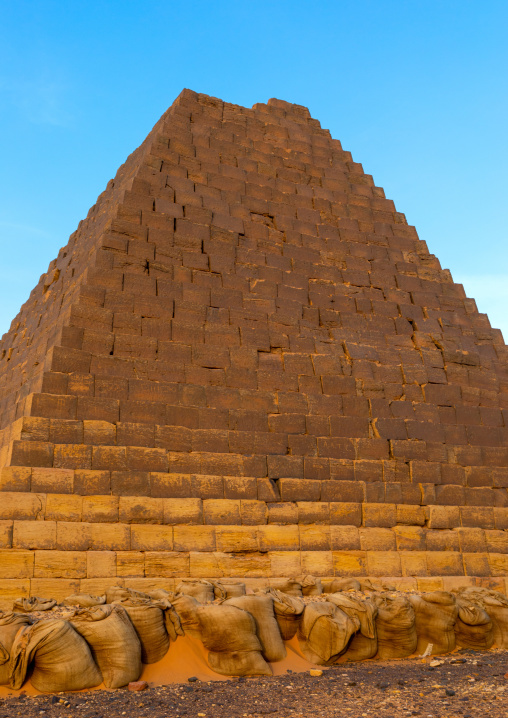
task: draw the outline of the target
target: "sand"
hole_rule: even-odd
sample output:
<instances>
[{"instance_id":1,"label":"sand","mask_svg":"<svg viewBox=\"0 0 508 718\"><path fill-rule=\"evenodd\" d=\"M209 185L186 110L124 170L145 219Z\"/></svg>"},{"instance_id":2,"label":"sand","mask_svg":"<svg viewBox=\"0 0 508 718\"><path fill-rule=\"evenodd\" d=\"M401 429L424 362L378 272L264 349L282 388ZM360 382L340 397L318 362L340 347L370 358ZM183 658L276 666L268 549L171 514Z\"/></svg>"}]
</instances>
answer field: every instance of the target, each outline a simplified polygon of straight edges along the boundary
<instances>
[{"instance_id":1,"label":"sand","mask_svg":"<svg viewBox=\"0 0 508 718\"><path fill-rule=\"evenodd\" d=\"M195 677L202 681L224 681L231 678L214 672L208 665L206 660L208 652L199 639L187 635L172 642L169 650L165 657L157 663L144 666L140 680L145 680L152 686L156 686L187 682L188 678ZM316 666L305 659L300 649L296 635L291 641L285 643L288 655L281 661L270 664L275 676L286 674L288 670L295 672L307 671ZM20 690L14 690L6 686L0 686L0 697L14 696L24 693L31 696L40 695L39 691L32 686L28 680ZM101 684L92 690L108 690Z\"/></svg>"}]
</instances>

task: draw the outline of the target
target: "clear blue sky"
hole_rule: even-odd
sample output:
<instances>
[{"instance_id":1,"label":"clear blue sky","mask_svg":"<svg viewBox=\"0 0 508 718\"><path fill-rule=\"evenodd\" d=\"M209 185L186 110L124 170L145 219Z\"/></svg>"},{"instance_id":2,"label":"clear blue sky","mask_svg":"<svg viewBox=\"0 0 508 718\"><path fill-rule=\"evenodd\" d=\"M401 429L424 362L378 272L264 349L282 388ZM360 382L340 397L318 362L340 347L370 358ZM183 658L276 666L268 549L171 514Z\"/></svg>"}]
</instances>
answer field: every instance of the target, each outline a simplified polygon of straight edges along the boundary
<instances>
[{"instance_id":1,"label":"clear blue sky","mask_svg":"<svg viewBox=\"0 0 508 718\"><path fill-rule=\"evenodd\" d=\"M443 263L508 339L508 243L506 215L508 32L508 5L507 1L434 0L256 1L106 1L0 0L0 334L6 331L23 301L120 165L185 86L245 106L275 97L306 105L387 193Z\"/></svg>"}]
</instances>

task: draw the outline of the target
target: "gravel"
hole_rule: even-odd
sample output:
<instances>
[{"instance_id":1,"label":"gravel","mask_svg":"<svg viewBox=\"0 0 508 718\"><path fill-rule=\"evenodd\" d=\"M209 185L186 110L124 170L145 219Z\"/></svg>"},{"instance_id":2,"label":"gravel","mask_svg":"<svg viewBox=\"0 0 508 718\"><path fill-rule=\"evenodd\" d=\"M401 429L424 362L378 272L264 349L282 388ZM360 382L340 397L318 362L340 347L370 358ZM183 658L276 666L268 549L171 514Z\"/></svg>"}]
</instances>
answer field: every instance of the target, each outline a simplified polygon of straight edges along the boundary
<instances>
[{"instance_id":1,"label":"gravel","mask_svg":"<svg viewBox=\"0 0 508 718\"><path fill-rule=\"evenodd\" d=\"M432 668L429 659L413 659L389 662L367 661L362 663L342 664L323 669L323 676L313 677L308 673L287 673L282 676L267 678L236 678L223 681L204 682L192 680L185 683L151 687L141 692L134 693L124 689L113 691L95 691L32 697L24 695L0 699L0 718L15 716L46 718L70 716L89 718L143 717L158 718L224 718L260 718L265 715L280 718L403 718L414 716L425 718L505 718L508 714L508 651L494 650L488 652L460 651L460 663L456 654L440 658L442 664Z\"/></svg>"}]
</instances>

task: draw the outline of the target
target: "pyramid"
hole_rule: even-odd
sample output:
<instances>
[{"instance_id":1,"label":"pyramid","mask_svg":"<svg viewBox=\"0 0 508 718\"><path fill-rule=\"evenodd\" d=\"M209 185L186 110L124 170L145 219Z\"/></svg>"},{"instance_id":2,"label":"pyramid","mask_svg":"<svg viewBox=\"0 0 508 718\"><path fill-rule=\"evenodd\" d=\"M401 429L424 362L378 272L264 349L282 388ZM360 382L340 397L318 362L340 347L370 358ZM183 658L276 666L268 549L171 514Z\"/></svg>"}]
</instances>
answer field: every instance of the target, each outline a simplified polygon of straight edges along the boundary
<instances>
[{"instance_id":1,"label":"pyramid","mask_svg":"<svg viewBox=\"0 0 508 718\"><path fill-rule=\"evenodd\" d=\"M437 260L372 179L304 107L273 99L248 109L185 89L122 167L35 287L0 344L0 600L31 595L61 597L80 591L95 593L112 582L134 587L167 586L184 577L240 577L253 582L298 575L390 577L400 585L449 586L455 581L486 581L503 588L508 566L508 353L502 337Z\"/></svg>"}]
</instances>

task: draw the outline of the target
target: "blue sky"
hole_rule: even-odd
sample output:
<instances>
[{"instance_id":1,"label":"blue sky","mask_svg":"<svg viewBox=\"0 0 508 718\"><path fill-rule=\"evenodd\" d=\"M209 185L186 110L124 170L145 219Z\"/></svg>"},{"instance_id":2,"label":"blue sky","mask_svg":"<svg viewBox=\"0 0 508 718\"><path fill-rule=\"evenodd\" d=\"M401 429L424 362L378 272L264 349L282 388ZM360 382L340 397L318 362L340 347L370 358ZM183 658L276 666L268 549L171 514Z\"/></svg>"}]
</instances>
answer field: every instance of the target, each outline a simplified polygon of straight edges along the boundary
<instances>
[{"instance_id":1,"label":"blue sky","mask_svg":"<svg viewBox=\"0 0 508 718\"><path fill-rule=\"evenodd\" d=\"M506 213L508 30L508 3L492 1L380 0L313 2L276 0L159 2L107 1L0 0L0 334L7 330L19 307L120 165L185 86L247 107L274 97L306 105L380 185L448 269L508 339L508 251Z\"/></svg>"}]
</instances>

